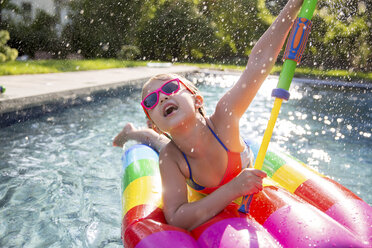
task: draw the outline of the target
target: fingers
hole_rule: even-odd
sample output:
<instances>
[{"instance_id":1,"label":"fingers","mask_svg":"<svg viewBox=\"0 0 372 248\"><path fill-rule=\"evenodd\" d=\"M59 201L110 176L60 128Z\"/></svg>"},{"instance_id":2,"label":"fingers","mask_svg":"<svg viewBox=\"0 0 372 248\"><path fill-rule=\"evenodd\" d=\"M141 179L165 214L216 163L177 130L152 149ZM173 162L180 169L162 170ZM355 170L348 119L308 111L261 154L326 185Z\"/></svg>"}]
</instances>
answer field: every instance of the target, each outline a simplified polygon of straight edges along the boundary
<instances>
[{"instance_id":1,"label":"fingers","mask_svg":"<svg viewBox=\"0 0 372 248\"><path fill-rule=\"evenodd\" d=\"M263 178L267 177L267 175L264 171L255 169L247 169L249 170L255 175L259 177Z\"/></svg>"},{"instance_id":2,"label":"fingers","mask_svg":"<svg viewBox=\"0 0 372 248\"><path fill-rule=\"evenodd\" d=\"M263 190L263 187L262 182L255 185L255 186L258 190L259 191Z\"/></svg>"},{"instance_id":3,"label":"fingers","mask_svg":"<svg viewBox=\"0 0 372 248\"><path fill-rule=\"evenodd\" d=\"M245 168L233 181L232 184L235 189L233 190L240 193L238 194L241 195L252 194L257 193L263 190L263 178L267 177L266 173L260 170L254 169L249 169Z\"/></svg>"},{"instance_id":4,"label":"fingers","mask_svg":"<svg viewBox=\"0 0 372 248\"><path fill-rule=\"evenodd\" d=\"M265 173L264 171L251 168L245 168L247 169L243 169L248 172L249 172L258 177L263 178L267 177L266 171Z\"/></svg>"},{"instance_id":5,"label":"fingers","mask_svg":"<svg viewBox=\"0 0 372 248\"><path fill-rule=\"evenodd\" d=\"M249 194L255 194L263 190L263 188L262 184L256 183L254 185L253 184L251 188L248 193Z\"/></svg>"}]
</instances>

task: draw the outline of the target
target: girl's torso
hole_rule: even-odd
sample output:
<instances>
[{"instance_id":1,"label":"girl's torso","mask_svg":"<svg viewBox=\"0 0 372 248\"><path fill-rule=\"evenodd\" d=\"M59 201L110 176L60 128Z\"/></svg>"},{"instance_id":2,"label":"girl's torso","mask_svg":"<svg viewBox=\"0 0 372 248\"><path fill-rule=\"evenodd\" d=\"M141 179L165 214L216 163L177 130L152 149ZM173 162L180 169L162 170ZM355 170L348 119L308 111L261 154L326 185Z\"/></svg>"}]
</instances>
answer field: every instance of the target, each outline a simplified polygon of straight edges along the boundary
<instances>
[{"instance_id":1,"label":"girl's torso","mask_svg":"<svg viewBox=\"0 0 372 248\"><path fill-rule=\"evenodd\" d=\"M206 153L205 156L200 156L196 158L189 156L182 152L183 162L185 163L178 163L182 166L181 170L186 178L187 184L194 189L203 193L211 193L220 186L228 182L239 174L241 170L250 166L253 161L253 155L248 145L244 143L244 150L241 152L236 152L230 151L226 145L222 141L215 132L211 126L212 123L206 119L207 123L206 124L209 130L211 137L208 141L209 145L209 149L205 149Z\"/></svg>"}]
</instances>

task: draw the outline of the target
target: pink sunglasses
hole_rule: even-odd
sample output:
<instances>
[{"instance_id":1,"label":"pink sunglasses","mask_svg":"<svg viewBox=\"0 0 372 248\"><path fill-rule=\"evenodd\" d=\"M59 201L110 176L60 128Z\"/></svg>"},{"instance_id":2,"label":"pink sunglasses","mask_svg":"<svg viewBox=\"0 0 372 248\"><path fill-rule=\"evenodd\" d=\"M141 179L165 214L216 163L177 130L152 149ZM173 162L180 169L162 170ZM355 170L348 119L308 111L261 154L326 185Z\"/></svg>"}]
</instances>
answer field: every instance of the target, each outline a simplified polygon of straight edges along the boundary
<instances>
[{"instance_id":1,"label":"pink sunglasses","mask_svg":"<svg viewBox=\"0 0 372 248\"><path fill-rule=\"evenodd\" d=\"M153 109L158 103L159 101L159 92L161 92L166 95L170 95L174 94L178 92L180 88L180 83L188 90L193 94L195 94L195 92L193 91L179 79L175 78L170 80L166 82L160 87L154 91L150 93L142 100L141 104L147 115L147 110Z\"/></svg>"}]
</instances>

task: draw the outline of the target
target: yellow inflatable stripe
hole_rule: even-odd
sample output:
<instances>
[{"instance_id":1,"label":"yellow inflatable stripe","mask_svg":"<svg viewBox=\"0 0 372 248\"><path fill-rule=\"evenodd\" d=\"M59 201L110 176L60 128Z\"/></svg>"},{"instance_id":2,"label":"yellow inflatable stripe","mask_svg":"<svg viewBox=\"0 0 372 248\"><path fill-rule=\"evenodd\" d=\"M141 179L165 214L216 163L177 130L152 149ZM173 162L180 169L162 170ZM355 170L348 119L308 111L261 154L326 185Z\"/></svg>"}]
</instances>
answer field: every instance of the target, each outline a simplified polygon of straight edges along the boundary
<instances>
[{"instance_id":1,"label":"yellow inflatable stripe","mask_svg":"<svg viewBox=\"0 0 372 248\"><path fill-rule=\"evenodd\" d=\"M306 175L300 173L292 167L291 167L287 165L283 165L278 169L272 177L272 179L288 190L289 192L294 193L297 188L304 182L309 178L305 176Z\"/></svg>"},{"instance_id":2,"label":"yellow inflatable stripe","mask_svg":"<svg viewBox=\"0 0 372 248\"><path fill-rule=\"evenodd\" d=\"M279 187L280 185L271 178L269 177L267 177L263 179L263 187L272 186L274 186Z\"/></svg>"},{"instance_id":3,"label":"yellow inflatable stripe","mask_svg":"<svg viewBox=\"0 0 372 248\"><path fill-rule=\"evenodd\" d=\"M123 216L132 208L139 205L143 204L147 204L154 205L160 208L162 207L162 186L161 181L159 176L145 176L137 179L130 183L127 187L123 193L122 204Z\"/></svg>"},{"instance_id":4,"label":"yellow inflatable stripe","mask_svg":"<svg viewBox=\"0 0 372 248\"><path fill-rule=\"evenodd\" d=\"M326 177L326 176L317 171L312 167L307 165L301 161L296 158L291 156L287 154L280 154L284 157L282 157L286 162L288 165L294 168L298 168L297 169L300 173L305 174L310 177L308 174L309 171L315 175L311 175L311 176L315 176L316 175L321 177ZM299 166L300 164L301 166L301 167Z\"/></svg>"},{"instance_id":5,"label":"yellow inflatable stripe","mask_svg":"<svg viewBox=\"0 0 372 248\"><path fill-rule=\"evenodd\" d=\"M205 195L201 193L196 191L187 185L188 193L188 202L194 202L199 200L205 197Z\"/></svg>"}]
</instances>

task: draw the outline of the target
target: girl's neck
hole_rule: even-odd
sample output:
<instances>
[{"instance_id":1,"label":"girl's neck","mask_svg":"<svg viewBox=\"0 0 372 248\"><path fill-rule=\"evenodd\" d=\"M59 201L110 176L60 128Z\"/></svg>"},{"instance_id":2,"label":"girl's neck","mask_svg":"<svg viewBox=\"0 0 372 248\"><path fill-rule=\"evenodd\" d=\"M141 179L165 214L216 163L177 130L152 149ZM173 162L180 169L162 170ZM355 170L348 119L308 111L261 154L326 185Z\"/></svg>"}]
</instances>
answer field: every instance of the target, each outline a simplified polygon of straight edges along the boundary
<instances>
[{"instance_id":1,"label":"girl's neck","mask_svg":"<svg viewBox=\"0 0 372 248\"><path fill-rule=\"evenodd\" d=\"M173 142L177 145L178 148L188 156L196 156L201 153L202 154L204 149L208 146L207 142L207 135L209 131L205 117L200 116L199 118L195 118L193 123L183 123L180 128L173 130L171 134Z\"/></svg>"}]
</instances>

